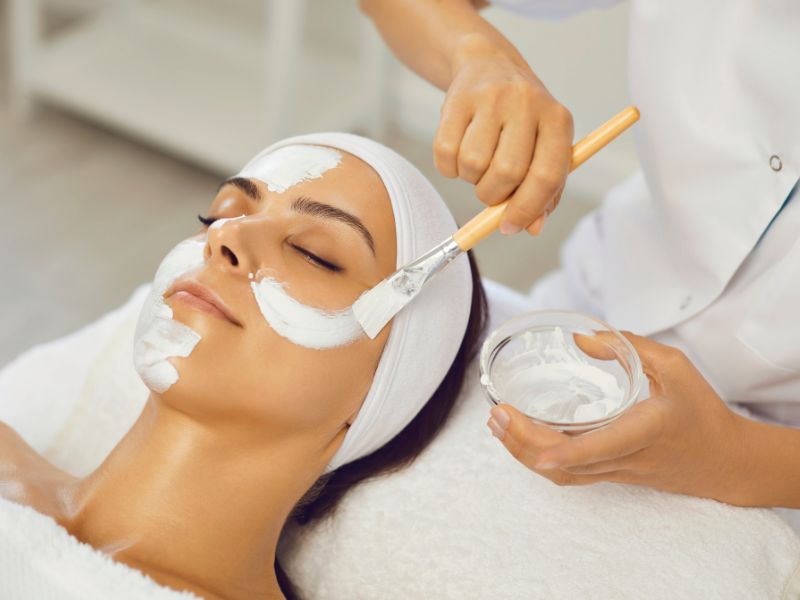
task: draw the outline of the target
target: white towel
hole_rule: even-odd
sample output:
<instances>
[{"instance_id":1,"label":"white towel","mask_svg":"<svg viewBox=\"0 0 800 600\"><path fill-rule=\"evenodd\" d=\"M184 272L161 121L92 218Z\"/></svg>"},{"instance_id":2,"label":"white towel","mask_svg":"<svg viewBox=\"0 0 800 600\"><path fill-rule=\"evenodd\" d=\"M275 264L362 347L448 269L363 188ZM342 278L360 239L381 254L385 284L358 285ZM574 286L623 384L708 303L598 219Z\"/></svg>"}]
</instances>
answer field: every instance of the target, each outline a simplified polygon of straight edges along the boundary
<instances>
[{"instance_id":1,"label":"white towel","mask_svg":"<svg viewBox=\"0 0 800 600\"><path fill-rule=\"evenodd\" d=\"M279 550L283 566L309 598L454 599L645 599L750 600L800 597L800 539L772 510L739 508L713 501L660 492L644 487L604 484L582 487L558 487L519 464L488 431L489 406L478 385L470 385L460 399L452 416L430 447L409 467L392 475L363 483L345 496L334 517L304 528L291 527ZM527 308L525 299L490 283L493 325ZM476 382L476 365L467 376Z\"/></svg>"},{"instance_id":2,"label":"white towel","mask_svg":"<svg viewBox=\"0 0 800 600\"><path fill-rule=\"evenodd\" d=\"M118 562L73 537L50 517L41 514L31 508L0 498L0 598L15 600L199 600L198 596L189 592L180 592L160 585L140 571Z\"/></svg>"},{"instance_id":3,"label":"white towel","mask_svg":"<svg viewBox=\"0 0 800 600\"><path fill-rule=\"evenodd\" d=\"M56 466L76 476L86 476L100 464L131 427L143 408L149 393L134 369L132 351L134 330L140 310L151 287L147 284L139 287L124 305L78 331L57 340L32 348L15 359L0 371L0 419L10 425L36 450Z\"/></svg>"},{"instance_id":4,"label":"white towel","mask_svg":"<svg viewBox=\"0 0 800 600\"><path fill-rule=\"evenodd\" d=\"M473 367L468 384L443 432L409 469L359 485L345 496L334 516L303 530L290 529L279 554L305 599L377 598L469 598L715 599L800 598L800 539L770 510L736 508L715 502L630 486L600 485L583 488L558 488L516 463L486 429L489 405L481 395ZM0 373L0 417L59 466L78 476L95 468L134 421L147 395L133 368L130 343L138 311L147 289L143 287L123 308L71 337L31 350ZM493 324L530 308L529 300L499 285L487 284ZM82 371L75 357L89 351L95 357ZM10 597L3 588L0 575L0 598ZM109 598L119 598L123 592L117 588ZM0 531L0 548L7 535Z\"/></svg>"}]
</instances>

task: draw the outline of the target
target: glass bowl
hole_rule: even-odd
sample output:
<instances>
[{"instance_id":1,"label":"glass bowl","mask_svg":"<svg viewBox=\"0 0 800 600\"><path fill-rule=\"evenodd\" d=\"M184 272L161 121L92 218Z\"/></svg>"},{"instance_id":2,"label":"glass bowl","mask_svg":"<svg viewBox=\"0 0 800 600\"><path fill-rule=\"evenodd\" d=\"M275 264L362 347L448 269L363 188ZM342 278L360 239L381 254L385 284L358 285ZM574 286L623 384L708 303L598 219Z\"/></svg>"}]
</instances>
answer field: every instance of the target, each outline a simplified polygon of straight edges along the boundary
<instances>
[{"instance_id":1,"label":"glass bowl","mask_svg":"<svg viewBox=\"0 0 800 600\"><path fill-rule=\"evenodd\" d=\"M635 404L645 381L639 357L630 342L616 330L601 320L576 311L542 310L525 314L508 320L491 333L482 346L480 357L480 380L490 404L508 403L536 422L559 431L578 432L599 428L613 421ZM584 346L591 345L594 356L586 353L576 342L575 333L593 337L600 331L602 335L583 341Z\"/></svg>"}]
</instances>

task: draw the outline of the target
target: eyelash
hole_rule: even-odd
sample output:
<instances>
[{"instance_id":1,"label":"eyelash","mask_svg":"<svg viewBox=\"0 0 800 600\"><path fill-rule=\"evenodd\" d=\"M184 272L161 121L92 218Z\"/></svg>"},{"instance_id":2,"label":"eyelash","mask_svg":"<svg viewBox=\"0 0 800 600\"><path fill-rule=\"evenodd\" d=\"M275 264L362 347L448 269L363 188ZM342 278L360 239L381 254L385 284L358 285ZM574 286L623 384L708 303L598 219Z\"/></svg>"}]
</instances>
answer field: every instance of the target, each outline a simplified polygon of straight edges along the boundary
<instances>
[{"instance_id":1,"label":"eyelash","mask_svg":"<svg viewBox=\"0 0 800 600\"><path fill-rule=\"evenodd\" d=\"M302 247L294 244L288 244L294 249L305 257L311 263L315 265L331 272L336 273L343 271L343 268L321 258ZM201 215L197 215L199 220L205 227L208 227L219 219L215 217L205 217Z\"/></svg>"},{"instance_id":2,"label":"eyelash","mask_svg":"<svg viewBox=\"0 0 800 600\"><path fill-rule=\"evenodd\" d=\"M333 273L337 273L343 271L343 268L321 258L305 249L300 246L290 243L289 245L301 254L303 255L313 264L329 271Z\"/></svg>"}]
</instances>

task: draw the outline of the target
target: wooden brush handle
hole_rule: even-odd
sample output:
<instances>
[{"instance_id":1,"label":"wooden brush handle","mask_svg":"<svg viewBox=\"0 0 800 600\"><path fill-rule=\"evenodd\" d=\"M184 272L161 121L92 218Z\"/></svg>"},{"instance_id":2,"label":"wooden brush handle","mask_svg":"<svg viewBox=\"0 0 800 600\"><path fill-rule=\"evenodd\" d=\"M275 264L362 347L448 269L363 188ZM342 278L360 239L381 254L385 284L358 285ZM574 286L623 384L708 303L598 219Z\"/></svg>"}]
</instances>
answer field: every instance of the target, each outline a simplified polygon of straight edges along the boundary
<instances>
[{"instance_id":1,"label":"wooden brush handle","mask_svg":"<svg viewBox=\"0 0 800 600\"><path fill-rule=\"evenodd\" d=\"M639 119L639 112L637 108L632 106L625 109L574 145L572 151L571 172L604 147ZM469 250L499 227L508 200L499 204L486 208L463 226L452 237L463 251Z\"/></svg>"}]
</instances>

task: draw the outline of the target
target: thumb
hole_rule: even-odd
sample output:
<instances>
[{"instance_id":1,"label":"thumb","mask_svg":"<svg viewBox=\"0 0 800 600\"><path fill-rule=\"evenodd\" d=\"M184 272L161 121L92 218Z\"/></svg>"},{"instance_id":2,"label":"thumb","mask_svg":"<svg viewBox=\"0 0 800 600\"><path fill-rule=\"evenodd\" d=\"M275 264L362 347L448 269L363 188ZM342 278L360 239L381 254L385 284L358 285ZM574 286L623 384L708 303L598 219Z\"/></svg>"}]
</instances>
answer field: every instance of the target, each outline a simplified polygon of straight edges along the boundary
<instances>
[{"instance_id":1,"label":"thumb","mask_svg":"<svg viewBox=\"0 0 800 600\"><path fill-rule=\"evenodd\" d=\"M659 343L651 339L623 331L622 333L629 341L636 351L640 358L643 370L652 383L656 385L662 392L666 385L681 381L685 375L685 367L691 364L686 356L679 348Z\"/></svg>"},{"instance_id":2,"label":"thumb","mask_svg":"<svg viewBox=\"0 0 800 600\"><path fill-rule=\"evenodd\" d=\"M506 402L492 408L491 413L495 421L506 430L501 439L501 441L511 455L529 468L534 469L541 453L545 449L568 440L568 436L543 425L536 424L533 420Z\"/></svg>"},{"instance_id":3,"label":"thumb","mask_svg":"<svg viewBox=\"0 0 800 600\"><path fill-rule=\"evenodd\" d=\"M682 355L678 349L661 344L645 337L639 336L627 331L619 332L630 342L640 359L644 373L656 388L654 391L663 390L663 383L667 378L671 377L674 370L665 368L666 361L673 356ZM629 352L618 336L610 331L597 331L594 335L578 334L573 334L576 345L586 354L594 358L602 360L612 360Z\"/></svg>"},{"instance_id":4,"label":"thumb","mask_svg":"<svg viewBox=\"0 0 800 600\"><path fill-rule=\"evenodd\" d=\"M613 360L619 355L619 351L621 344L619 338L609 331L597 331L592 335L574 333L573 338L578 348L591 357L601 360Z\"/></svg>"},{"instance_id":5,"label":"thumb","mask_svg":"<svg viewBox=\"0 0 800 600\"><path fill-rule=\"evenodd\" d=\"M651 339L634 334L628 331L619 332L630 342L640 359L645 372L660 373L664 371L665 363L675 358L683 357L682 352L677 348L659 343ZM598 331L591 335L575 333L573 337L577 346L585 353L591 357L603 360L614 360L617 356L625 354L627 350L617 335L609 331Z\"/></svg>"}]
</instances>

